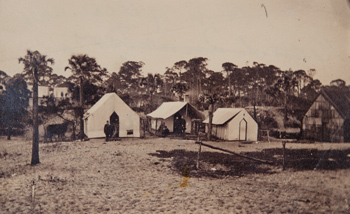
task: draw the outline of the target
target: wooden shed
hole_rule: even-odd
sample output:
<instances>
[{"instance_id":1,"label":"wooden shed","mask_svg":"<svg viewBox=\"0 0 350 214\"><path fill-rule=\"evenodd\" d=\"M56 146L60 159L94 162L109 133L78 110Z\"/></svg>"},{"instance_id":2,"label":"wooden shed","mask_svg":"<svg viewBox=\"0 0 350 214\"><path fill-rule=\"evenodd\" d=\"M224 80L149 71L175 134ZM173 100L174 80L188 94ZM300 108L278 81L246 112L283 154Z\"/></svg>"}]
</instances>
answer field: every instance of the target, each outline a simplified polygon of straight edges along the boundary
<instances>
[{"instance_id":1,"label":"wooden shed","mask_svg":"<svg viewBox=\"0 0 350 214\"><path fill-rule=\"evenodd\" d=\"M344 88L345 89L330 87L321 91L316 99L303 117L302 122L302 134L303 138L308 139L319 141L330 142L350 142L350 91Z\"/></svg>"},{"instance_id":2,"label":"wooden shed","mask_svg":"<svg viewBox=\"0 0 350 214\"><path fill-rule=\"evenodd\" d=\"M224 140L228 140L253 141L257 141L258 137L258 125L257 123L244 108L220 108L215 111L213 115L212 126L212 135ZM203 123L209 124L209 118L208 118Z\"/></svg>"}]
</instances>

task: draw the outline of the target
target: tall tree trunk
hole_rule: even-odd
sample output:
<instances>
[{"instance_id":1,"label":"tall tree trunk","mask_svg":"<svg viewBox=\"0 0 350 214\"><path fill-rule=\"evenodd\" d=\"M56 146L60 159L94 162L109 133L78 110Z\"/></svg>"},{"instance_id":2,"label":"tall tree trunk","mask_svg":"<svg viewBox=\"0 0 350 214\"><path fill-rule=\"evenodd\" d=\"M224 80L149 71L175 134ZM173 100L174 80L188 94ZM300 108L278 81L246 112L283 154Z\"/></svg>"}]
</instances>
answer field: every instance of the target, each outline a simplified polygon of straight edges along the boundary
<instances>
[{"instance_id":1,"label":"tall tree trunk","mask_svg":"<svg viewBox=\"0 0 350 214\"><path fill-rule=\"evenodd\" d=\"M80 140L83 140L85 135L84 132L84 123L83 119L84 113L84 101L83 84L83 78L81 75L80 80L80 94L79 92L80 98L80 112L79 110L80 116L79 114L80 118L79 117L80 121L80 131L79 136Z\"/></svg>"},{"instance_id":2,"label":"tall tree trunk","mask_svg":"<svg viewBox=\"0 0 350 214\"><path fill-rule=\"evenodd\" d=\"M256 92L254 98L254 119L257 120L257 116L256 107L258 101L259 93L259 89L257 85L256 90Z\"/></svg>"},{"instance_id":3,"label":"tall tree trunk","mask_svg":"<svg viewBox=\"0 0 350 214\"><path fill-rule=\"evenodd\" d=\"M199 96L202 92L202 88L201 77L199 79L199 90L197 95L196 100L198 100Z\"/></svg>"},{"instance_id":4,"label":"tall tree trunk","mask_svg":"<svg viewBox=\"0 0 350 214\"><path fill-rule=\"evenodd\" d=\"M76 139L76 127L73 121L72 124L72 140L75 141Z\"/></svg>"},{"instance_id":5,"label":"tall tree trunk","mask_svg":"<svg viewBox=\"0 0 350 214\"><path fill-rule=\"evenodd\" d=\"M192 86L192 80L190 80L190 103L193 103L194 97L194 90Z\"/></svg>"},{"instance_id":6,"label":"tall tree trunk","mask_svg":"<svg viewBox=\"0 0 350 214\"><path fill-rule=\"evenodd\" d=\"M230 76L229 72L227 72L228 76L228 80L229 84L228 83L229 89L229 97L231 97L231 83Z\"/></svg>"},{"instance_id":7,"label":"tall tree trunk","mask_svg":"<svg viewBox=\"0 0 350 214\"><path fill-rule=\"evenodd\" d=\"M231 92L233 96L236 96L236 87L234 83L232 86L232 91Z\"/></svg>"},{"instance_id":8,"label":"tall tree trunk","mask_svg":"<svg viewBox=\"0 0 350 214\"><path fill-rule=\"evenodd\" d=\"M209 117L208 129L207 138L209 140L211 140L212 130L212 126L213 112L214 104L210 104L208 109Z\"/></svg>"},{"instance_id":9,"label":"tall tree trunk","mask_svg":"<svg viewBox=\"0 0 350 214\"><path fill-rule=\"evenodd\" d=\"M165 77L164 86L164 96L167 96L167 81Z\"/></svg>"},{"instance_id":10,"label":"tall tree trunk","mask_svg":"<svg viewBox=\"0 0 350 214\"><path fill-rule=\"evenodd\" d=\"M241 88L239 88L238 91L239 105L239 107L242 107L241 92Z\"/></svg>"},{"instance_id":11,"label":"tall tree trunk","mask_svg":"<svg viewBox=\"0 0 350 214\"><path fill-rule=\"evenodd\" d=\"M288 120L287 109L287 96L288 96L286 92L284 99L284 103L285 113L284 118L286 122Z\"/></svg>"},{"instance_id":12,"label":"tall tree trunk","mask_svg":"<svg viewBox=\"0 0 350 214\"><path fill-rule=\"evenodd\" d=\"M254 107L253 105L254 109L254 117L255 121L257 121L257 117L256 106L256 102L254 102Z\"/></svg>"},{"instance_id":13,"label":"tall tree trunk","mask_svg":"<svg viewBox=\"0 0 350 214\"><path fill-rule=\"evenodd\" d=\"M34 72L33 91L33 135L32 154L31 165L35 165L39 163L40 163L39 156L39 132L38 125L39 127L38 120L38 84L37 79L38 79L37 75L37 71L35 68Z\"/></svg>"}]
</instances>

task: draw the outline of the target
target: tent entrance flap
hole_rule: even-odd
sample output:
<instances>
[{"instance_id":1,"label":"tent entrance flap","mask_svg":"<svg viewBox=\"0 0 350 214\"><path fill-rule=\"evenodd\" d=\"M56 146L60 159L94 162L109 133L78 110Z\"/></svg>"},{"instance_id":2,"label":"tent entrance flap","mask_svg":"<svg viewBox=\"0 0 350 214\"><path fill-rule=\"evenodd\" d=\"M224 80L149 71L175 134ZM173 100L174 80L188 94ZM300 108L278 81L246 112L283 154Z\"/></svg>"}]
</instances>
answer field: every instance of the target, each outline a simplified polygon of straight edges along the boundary
<instances>
[{"instance_id":1,"label":"tent entrance flap","mask_svg":"<svg viewBox=\"0 0 350 214\"><path fill-rule=\"evenodd\" d=\"M244 119L242 119L239 123L239 140L241 140L246 141L247 139L247 121Z\"/></svg>"},{"instance_id":2,"label":"tent entrance flap","mask_svg":"<svg viewBox=\"0 0 350 214\"><path fill-rule=\"evenodd\" d=\"M113 129L113 132L112 137L119 137L119 117L117 113L115 112L113 112L110 117L110 123Z\"/></svg>"},{"instance_id":3,"label":"tent entrance flap","mask_svg":"<svg viewBox=\"0 0 350 214\"><path fill-rule=\"evenodd\" d=\"M177 134L181 133L181 118L182 118L181 114L178 112L174 114L174 121L173 128L174 126L173 131L175 133L179 133Z\"/></svg>"}]
</instances>

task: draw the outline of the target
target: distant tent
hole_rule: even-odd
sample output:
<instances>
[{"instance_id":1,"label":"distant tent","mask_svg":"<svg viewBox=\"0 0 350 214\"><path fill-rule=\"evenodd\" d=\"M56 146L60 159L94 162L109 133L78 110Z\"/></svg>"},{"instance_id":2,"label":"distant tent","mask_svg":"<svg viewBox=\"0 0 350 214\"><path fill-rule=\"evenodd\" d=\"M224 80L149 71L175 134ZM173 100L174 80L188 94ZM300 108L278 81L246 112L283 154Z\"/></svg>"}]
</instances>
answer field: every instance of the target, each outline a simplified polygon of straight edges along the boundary
<instances>
[{"instance_id":1,"label":"distant tent","mask_svg":"<svg viewBox=\"0 0 350 214\"><path fill-rule=\"evenodd\" d=\"M165 102L154 111L147 115L148 116L152 118L151 123L152 128L154 129L158 129L161 123L161 121L164 121L170 132L176 132L176 127L174 130L174 124L176 123L176 119L179 118L183 117L184 120L185 118L186 124L186 133L191 133L192 121L194 119L199 119L204 120L204 115L200 112L194 107L190 104L186 102Z\"/></svg>"},{"instance_id":2,"label":"distant tent","mask_svg":"<svg viewBox=\"0 0 350 214\"><path fill-rule=\"evenodd\" d=\"M116 127L117 133L119 137L140 137L140 116L135 112L115 93L109 93L104 95L101 99L86 112L84 116L84 130L86 135L90 138L94 138L105 137L104 130L104 126L107 120Z\"/></svg>"},{"instance_id":3,"label":"distant tent","mask_svg":"<svg viewBox=\"0 0 350 214\"><path fill-rule=\"evenodd\" d=\"M258 135L258 125L255 121L244 108L219 108L214 112L213 117L212 126L213 124L212 130L212 134L217 137L224 140L232 140L253 141L257 141ZM208 117L203 123L209 123Z\"/></svg>"}]
</instances>

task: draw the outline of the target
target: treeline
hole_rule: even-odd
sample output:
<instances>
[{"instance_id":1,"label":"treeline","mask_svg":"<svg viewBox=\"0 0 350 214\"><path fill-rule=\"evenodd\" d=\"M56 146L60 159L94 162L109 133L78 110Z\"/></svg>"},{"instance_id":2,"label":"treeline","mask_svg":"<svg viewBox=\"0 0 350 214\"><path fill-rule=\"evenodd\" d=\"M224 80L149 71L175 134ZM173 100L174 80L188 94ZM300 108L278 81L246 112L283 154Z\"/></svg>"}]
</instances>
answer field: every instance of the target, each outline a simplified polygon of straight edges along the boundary
<instances>
[{"instance_id":1,"label":"treeline","mask_svg":"<svg viewBox=\"0 0 350 214\"><path fill-rule=\"evenodd\" d=\"M222 71L213 71L207 68L207 58L200 57L191 59L187 61L183 60L175 63L171 66L166 68L164 74L149 74L146 76L142 75L141 70L144 63L130 61L123 64L118 73L113 73L109 79L105 82L105 88L107 92L115 92L125 100L130 105L135 108L144 106L146 108L140 110L147 111L152 110L163 101L174 100L183 100L186 95L190 102L200 109L206 109L207 107L204 102L197 98L202 94L207 94L215 96L217 100L216 107L235 107L258 106L284 106L292 100L295 105L290 107L290 109L302 106L307 106L315 98L322 86L320 81L312 78L313 70L307 72L303 70L292 71L292 70L283 71L275 66L254 62L252 66L239 67L230 62L222 63ZM141 101L144 103L138 105L134 101ZM155 106L151 105L156 102Z\"/></svg>"},{"instance_id":2,"label":"treeline","mask_svg":"<svg viewBox=\"0 0 350 214\"><path fill-rule=\"evenodd\" d=\"M68 86L71 97L66 99L60 99L59 103L55 102L53 97L47 97L46 104L46 113L55 112L68 107L81 106L88 108L95 103L106 93L115 92L130 106L137 111L148 113L165 101L182 100L186 97L191 103L201 110L208 110L208 102L200 98L203 94L215 99L215 108L220 107L275 106L284 107L286 111L300 112L309 106L323 86L319 80L313 78L314 70L305 71L301 70L288 70L284 71L275 66L254 62L252 66L239 67L232 62L223 62L221 71L213 71L207 68L207 58L201 57L176 62L165 69L163 73L145 74L141 71L145 63L138 61L128 61L122 64L119 71L111 73L97 63L96 59L87 55L74 55L69 59L65 70L71 74L69 77L55 74L49 64L55 60L44 57L39 64L43 69L37 71L37 84L42 86L57 87ZM26 84L34 85L34 67L29 63L39 63L30 60L33 53L28 52L26 56L20 59L20 63L24 63L24 71L10 78L5 72L0 72L0 80L4 88L0 98L1 105L0 114L0 126L9 126L9 118L14 118L17 124L25 118L30 94ZM338 87L347 87L342 79L331 81L331 85Z\"/></svg>"},{"instance_id":3,"label":"treeline","mask_svg":"<svg viewBox=\"0 0 350 214\"><path fill-rule=\"evenodd\" d=\"M215 94L219 98L218 106L233 107L243 107L251 105L268 106L285 106L286 99L290 99L305 103L312 101L322 87L321 81L312 79L312 70L308 73L303 70L292 71L292 70L283 71L277 67L272 65L267 65L255 62L252 66L239 67L232 63L228 62L222 63L222 71L214 71L207 68L207 58L200 57L191 59L187 61L183 60L175 63L171 66L167 67L163 73L145 74L142 72L143 62L130 61L123 63L119 71L107 74L105 80L98 83L90 81L84 81L85 100L86 104L91 104L95 102L94 97L99 97L108 92L116 92L127 103L133 108L139 111L148 112L155 109L162 101L177 100L183 100L186 96L190 102L201 109L206 109L205 105L198 99L199 95L206 93ZM73 90L73 98L77 100L78 90ZM96 92L98 94L90 94Z\"/></svg>"}]
</instances>

